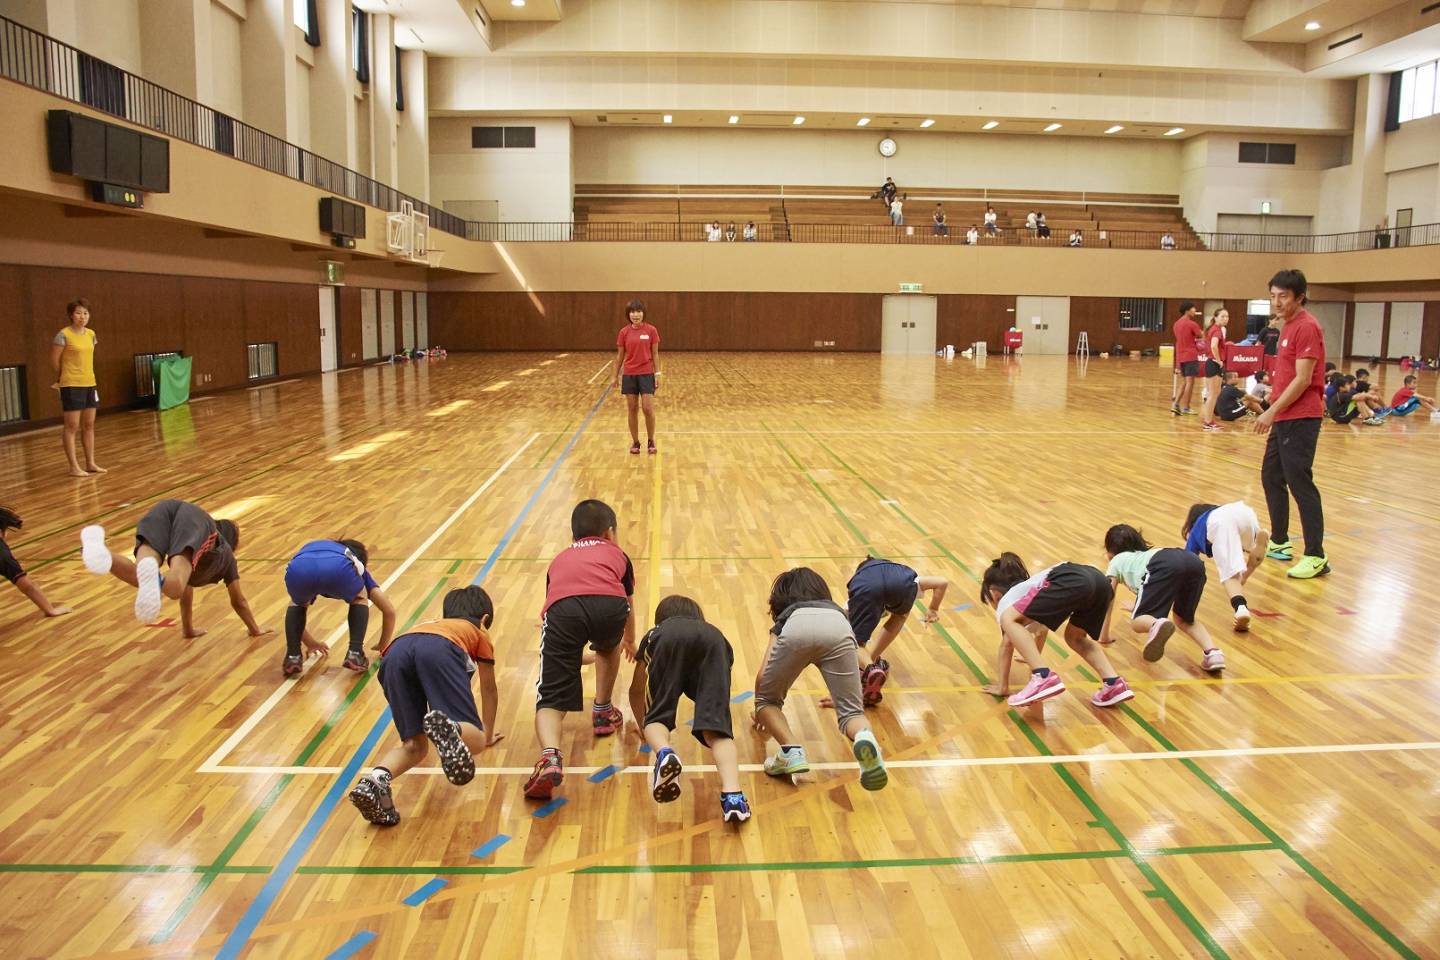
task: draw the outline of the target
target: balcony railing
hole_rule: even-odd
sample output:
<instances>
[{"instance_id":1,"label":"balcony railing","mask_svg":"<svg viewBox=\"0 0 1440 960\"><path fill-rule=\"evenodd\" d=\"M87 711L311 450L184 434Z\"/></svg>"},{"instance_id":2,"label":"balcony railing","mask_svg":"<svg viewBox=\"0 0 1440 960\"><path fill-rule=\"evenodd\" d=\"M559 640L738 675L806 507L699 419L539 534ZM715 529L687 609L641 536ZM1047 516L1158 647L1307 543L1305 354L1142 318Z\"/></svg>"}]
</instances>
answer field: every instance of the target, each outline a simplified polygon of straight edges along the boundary
<instances>
[{"instance_id":1,"label":"balcony railing","mask_svg":"<svg viewBox=\"0 0 1440 960\"><path fill-rule=\"evenodd\" d=\"M215 151L343 197L387 211L399 211L402 200L411 200L416 211L429 214L431 227L462 237L467 232L464 220L359 173L135 75L9 19L0 16L0 76L189 143Z\"/></svg>"}]
</instances>

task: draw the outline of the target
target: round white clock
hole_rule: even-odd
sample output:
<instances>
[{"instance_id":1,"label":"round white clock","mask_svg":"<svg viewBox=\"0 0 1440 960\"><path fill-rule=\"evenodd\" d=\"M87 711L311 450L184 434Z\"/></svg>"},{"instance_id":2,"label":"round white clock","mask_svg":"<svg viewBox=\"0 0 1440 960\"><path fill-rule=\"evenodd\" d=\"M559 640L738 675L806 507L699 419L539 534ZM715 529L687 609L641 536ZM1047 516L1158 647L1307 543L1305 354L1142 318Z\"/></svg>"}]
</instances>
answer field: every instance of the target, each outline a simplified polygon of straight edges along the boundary
<instances>
[{"instance_id":1,"label":"round white clock","mask_svg":"<svg viewBox=\"0 0 1440 960\"><path fill-rule=\"evenodd\" d=\"M887 137L878 142L878 150L881 155L886 158L893 157L898 150L898 146L895 140L889 137Z\"/></svg>"}]
</instances>

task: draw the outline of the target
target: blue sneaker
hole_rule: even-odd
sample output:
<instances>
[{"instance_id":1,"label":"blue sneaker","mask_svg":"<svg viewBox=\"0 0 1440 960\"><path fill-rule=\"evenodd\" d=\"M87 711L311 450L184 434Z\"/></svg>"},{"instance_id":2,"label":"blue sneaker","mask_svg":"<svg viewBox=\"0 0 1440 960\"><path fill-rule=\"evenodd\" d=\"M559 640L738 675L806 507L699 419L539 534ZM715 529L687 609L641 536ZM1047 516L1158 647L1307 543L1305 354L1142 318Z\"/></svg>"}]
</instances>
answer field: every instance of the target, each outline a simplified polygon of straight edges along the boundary
<instances>
[{"instance_id":1,"label":"blue sneaker","mask_svg":"<svg viewBox=\"0 0 1440 960\"><path fill-rule=\"evenodd\" d=\"M748 820L751 816L751 809L743 793L721 794L722 819L726 822L742 822Z\"/></svg>"},{"instance_id":2,"label":"blue sneaker","mask_svg":"<svg viewBox=\"0 0 1440 960\"><path fill-rule=\"evenodd\" d=\"M657 802L666 803L678 799L681 793L679 781L682 771L682 764L672 748L664 747L657 753L652 774L652 795Z\"/></svg>"}]
</instances>

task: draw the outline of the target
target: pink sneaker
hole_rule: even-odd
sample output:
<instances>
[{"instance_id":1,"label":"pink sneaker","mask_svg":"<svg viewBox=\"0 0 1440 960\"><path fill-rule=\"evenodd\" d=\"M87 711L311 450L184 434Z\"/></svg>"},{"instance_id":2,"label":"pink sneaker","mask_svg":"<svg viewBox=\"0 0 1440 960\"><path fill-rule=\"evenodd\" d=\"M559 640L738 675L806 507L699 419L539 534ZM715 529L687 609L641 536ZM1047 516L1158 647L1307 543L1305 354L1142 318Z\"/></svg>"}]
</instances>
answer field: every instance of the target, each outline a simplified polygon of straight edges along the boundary
<instances>
[{"instance_id":1,"label":"pink sneaker","mask_svg":"<svg viewBox=\"0 0 1440 960\"><path fill-rule=\"evenodd\" d=\"M1039 702L1064 692L1065 686L1057 673L1051 671L1048 675L1042 678L1037 674L1032 673L1026 686L1019 692L1009 697L1006 702L1013 707L1017 707Z\"/></svg>"},{"instance_id":2,"label":"pink sneaker","mask_svg":"<svg viewBox=\"0 0 1440 960\"><path fill-rule=\"evenodd\" d=\"M1143 651L1143 658L1149 662L1156 662L1162 658L1168 641L1175 631L1175 624L1168 619L1156 619L1149 631L1147 642Z\"/></svg>"},{"instance_id":3,"label":"pink sneaker","mask_svg":"<svg viewBox=\"0 0 1440 960\"><path fill-rule=\"evenodd\" d=\"M861 676L863 705L868 707L877 705L883 698L882 689L888 678L888 664L882 660L874 662L864 669Z\"/></svg>"},{"instance_id":4,"label":"pink sneaker","mask_svg":"<svg viewBox=\"0 0 1440 960\"><path fill-rule=\"evenodd\" d=\"M1119 704L1134 697L1133 693L1122 678L1118 678L1113 684L1103 684L1092 698L1092 703L1098 707L1111 707Z\"/></svg>"},{"instance_id":5,"label":"pink sneaker","mask_svg":"<svg viewBox=\"0 0 1440 960\"><path fill-rule=\"evenodd\" d=\"M1202 661L1202 668L1207 671L1212 672L1217 672L1225 669L1225 658L1223 652L1218 648L1213 648L1205 652Z\"/></svg>"}]
</instances>

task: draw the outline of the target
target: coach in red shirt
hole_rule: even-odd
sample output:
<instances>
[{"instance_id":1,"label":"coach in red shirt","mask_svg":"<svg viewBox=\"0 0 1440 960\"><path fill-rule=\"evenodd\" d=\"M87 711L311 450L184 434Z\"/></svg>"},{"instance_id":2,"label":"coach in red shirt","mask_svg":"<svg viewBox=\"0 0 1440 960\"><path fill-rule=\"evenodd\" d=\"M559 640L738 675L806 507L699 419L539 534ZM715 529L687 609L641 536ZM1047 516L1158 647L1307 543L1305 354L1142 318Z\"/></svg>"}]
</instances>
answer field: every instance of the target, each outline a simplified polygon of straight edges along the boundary
<instances>
[{"instance_id":1,"label":"coach in red shirt","mask_svg":"<svg viewBox=\"0 0 1440 960\"><path fill-rule=\"evenodd\" d=\"M645 307L639 299L633 299L627 305L628 324L618 332L615 385L620 388L628 403L628 419L632 439L631 454L639 455L638 409L643 408L646 426L648 453L656 454L654 398L657 386L660 338L656 328L645 321Z\"/></svg>"},{"instance_id":2,"label":"coach in red shirt","mask_svg":"<svg viewBox=\"0 0 1440 960\"><path fill-rule=\"evenodd\" d=\"M1177 416L1194 414L1191 405L1195 381L1200 372L1199 343L1204 337L1196 318L1201 315L1192 300L1183 300L1180 305L1180 314L1173 327L1176 361L1179 365L1182 379L1178 392L1172 402L1172 412Z\"/></svg>"},{"instance_id":3,"label":"coach in red shirt","mask_svg":"<svg viewBox=\"0 0 1440 960\"><path fill-rule=\"evenodd\" d=\"M1255 422L1254 432L1269 435L1262 463L1262 483L1269 511L1271 532L1267 555L1276 559L1293 560L1289 531L1289 498L1293 495L1299 510L1306 552L1287 573L1291 578L1308 579L1330 572L1323 548L1323 514L1321 498L1312 474L1316 445L1322 423L1325 350L1323 331L1314 317L1305 308L1308 281L1298 269L1277 272L1270 282L1272 313L1282 321L1271 405Z\"/></svg>"}]
</instances>

